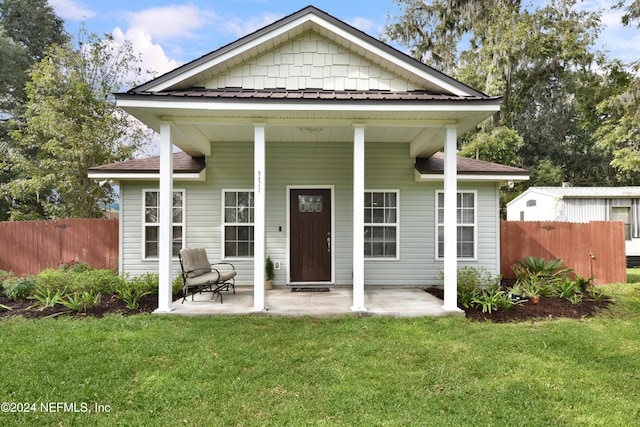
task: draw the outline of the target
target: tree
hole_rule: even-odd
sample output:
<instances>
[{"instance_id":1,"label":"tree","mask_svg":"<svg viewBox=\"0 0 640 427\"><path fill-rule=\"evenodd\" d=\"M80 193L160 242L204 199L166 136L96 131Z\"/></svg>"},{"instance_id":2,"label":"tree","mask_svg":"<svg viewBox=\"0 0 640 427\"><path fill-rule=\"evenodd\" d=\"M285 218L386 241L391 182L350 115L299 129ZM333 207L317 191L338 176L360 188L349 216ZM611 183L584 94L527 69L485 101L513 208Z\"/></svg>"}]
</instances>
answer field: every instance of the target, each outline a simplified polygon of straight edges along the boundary
<instances>
[{"instance_id":1,"label":"tree","mask_svg":"<svg viewBox=\"0 0 640 427\"><path fill-rule=\"evenodd\" d=\"M0 110L6 113L15 114L17 109L27 100L24 90L28 77L27 71L32 64L41 60L47 48L54 43L65 43L70 39L64 28L64 21L57 16L47 0L0 0L0 54L2 58L0 67Z\"/></svg>"},{"instance_id":2,"label":"tree","mask_svg":"<svg viewBox=\"0 0 640 427\"><path fill-rule=\"evenodd\" d=\"M123 85L131 86L130 77L139 77L138 58L133 56L131 44L116 45L110 37L101 40L95 35L81 34L79 46L75 48L69 43L50 47L44 58L32 68L26 90L28 98L24 115L26 123L11 133L13 148L9 155L16 171L16 178L3 186L11 198L11 220L52 219L72 217L100 217L104 208L113 201L114 194L110 186L101 186L86 177L87 168L102 164L130 159L135 151L147 142L147 132L140 126L133 125L125 114L117 109L113 95Z\"/></svg>"},{"instance_id":3,"label":"tree","mask_svg":"<svg viewBox=\"0 0 640 427\"><path fill-rule=\"evenodd\" d=\"M479 132L472 135L466 144L463 145L459 152L460 156L478 159L515 167L520 167L522 162L517 153L523 144L523 139L515 130L501 126L492 129L490 133L486 132Z\"/></svg>"},{"instance_id":4,"label":"tree","mask_svg":"<svg viewBox=\"0 0 640 427\"><path fill-rule=\"evenodd\" d=\"M503 95L503 102L500 114L494 116L490 123L483 124L477 132L491 133L493 128L501 126L513 129L524 139L519 152L524 167L531 169L538 166L542 160L549 160L571 183L594 185L608 181L606 174L607 153L593 142L595 107L601 98L584 97L583 92L599 95L596 85L599 78L592 65L600 58L592 49L601 28L600 14L576 10L576 0L552 2L535 10L523 8L518 0L465 0L461 1L435 0L428 6L422 0L395 0L405 13L395 17L396 22L387 24L386 33L389 38L406 45L414 56L491 95ZM462 140L473 140L474 137L464 136Z\"/></svg>"},{"instance_id":5,"label":"tree","mask_svg":"<svg viewBox=\"0 0 640 427\"><path fill-rule=\"evenodd\" d=\"M56 15L46 0L0 0L0 188L14 179L14 168L8 159L11 147L9 136L10 131L23 122L22 113L26 98L25 87L28 80L28 70L37 61L41 60L47 47L53 43L65 43L69 38L63 27L63 21ZM11 201L6 195L0 194L0 221L8 220ZM11 116L15 119L9 123Z\"/></svg>"},{"instance_id":6,"label":"tree","mask_svg":"<svg viewBox=\"0 0 640 427\"><path fill-rule=\"evenodd\" d=\"M627 185L640 185L640 108L640 79L636 76L640 69L640 61L628 69L621 62L614 62L609 65L602 83L603 90L609 95L598 105L597 112L603 118L595 134L600 146L611 153L613 157L610 164L615 171L617 182Z\"/></svg>"},{"instance_id":7,"label":"tree","mask_svg":"<svg viewBox=\"0 0 640 427\"><path fill-rule=\"evenodd\" d=\"M625 12L621 19L623 25L627 26L631 25L635 20L639 29L640 27L640 3L636 0L632 0L627 6L625 0L621 0L612 8L617 9L623 9Z\"/></svg>"}]
</instances>

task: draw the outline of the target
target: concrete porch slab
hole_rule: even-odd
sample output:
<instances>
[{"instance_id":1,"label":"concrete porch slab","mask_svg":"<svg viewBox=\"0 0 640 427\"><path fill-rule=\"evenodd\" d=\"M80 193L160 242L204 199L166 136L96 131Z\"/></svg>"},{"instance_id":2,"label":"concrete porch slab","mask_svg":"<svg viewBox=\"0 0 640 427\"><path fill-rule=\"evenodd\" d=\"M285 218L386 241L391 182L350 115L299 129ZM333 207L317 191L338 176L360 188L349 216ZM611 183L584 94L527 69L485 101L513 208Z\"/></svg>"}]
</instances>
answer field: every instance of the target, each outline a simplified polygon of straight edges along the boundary
<instances>
[{"instance_id":1,"label":"concrete porch slab","mask_svg":"<svg viewBox=\"0 0 640 427\"><path fill-rule=\"evenodd\" d=\"M328 317L345 315L402 317L441 316L455 315L464 316L464 312L460 311L451 312L443 310L443 301L417 287L365 286L365 300L366 312L355 312L350 309L353 302L353 295L351 286L329 286L330 292L292 292L290 286L276 287L272 290L265 291L265 304L268 311L258 312L253 311L253 286L237 286L235 295L230 292L223 292L223 303L217 298L211 301L211 294L195 294L193 302L190 295L183 304L181 299L173 302L171 314L190 316L256 314L278 316L297 316Z\"/></svg>"}]
</instances>

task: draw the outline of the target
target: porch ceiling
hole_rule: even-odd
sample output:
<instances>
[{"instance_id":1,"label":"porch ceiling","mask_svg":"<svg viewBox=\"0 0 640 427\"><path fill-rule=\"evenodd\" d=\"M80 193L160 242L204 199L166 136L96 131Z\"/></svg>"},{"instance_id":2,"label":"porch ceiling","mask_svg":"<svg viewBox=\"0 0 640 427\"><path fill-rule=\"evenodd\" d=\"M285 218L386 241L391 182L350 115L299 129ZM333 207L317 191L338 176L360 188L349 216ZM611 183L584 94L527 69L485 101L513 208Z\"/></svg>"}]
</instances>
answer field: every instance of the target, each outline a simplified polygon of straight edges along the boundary
<instances>
[{"instance_id":1,"label":"porch ceiling","mask_svg":"<svg viewBox=\"0 0 640 427\"><path fill-rule=\"evenodd\" d=\"M352 142L354 137L353 124L365 125L365 142L370 143L386 142L411 144L410 156L429 156L444 147L443 127L455 124L460 136L500 108L493 105L466 105L464 109L440 107L415 109L405 107L386 109L372 105L367 108L359 109L352 105L334 105L332 109L318 109L298 104L299 109L287 108L260 109L245 108L241 110L229 108L190 108L166 106L151 107L147 106L128 105L120 103L127 112L159 132L161 122L172 122L176 131L172 141L176 146L193 156L208 155L208 142L233 141L254 141L254 124L260 123L266 126L266 141L291 142L311 142L328 141L342 143Z\"/></svg>"}]
</instances>

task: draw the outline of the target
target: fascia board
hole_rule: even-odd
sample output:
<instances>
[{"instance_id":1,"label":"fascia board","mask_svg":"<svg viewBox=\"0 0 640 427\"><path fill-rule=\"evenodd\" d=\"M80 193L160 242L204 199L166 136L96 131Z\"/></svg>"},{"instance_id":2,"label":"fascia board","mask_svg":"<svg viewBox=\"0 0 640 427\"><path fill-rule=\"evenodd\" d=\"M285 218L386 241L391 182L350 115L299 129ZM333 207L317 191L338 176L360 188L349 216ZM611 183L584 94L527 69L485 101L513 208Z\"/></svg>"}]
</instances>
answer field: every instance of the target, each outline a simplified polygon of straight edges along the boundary
<instances>
[{"instance_id":1,"label":"fascia board","mask_svg":"<svg viewBox=\"0 0 640 427\"><path fill-rule=\"evenodd\" d=\"M365 103L357 105L351 100L342 102L320 103L290 102L285 103L271 102L267 103L263 102L223 102L159 100L135 99L119 98L117 102L118 107L125 108L167 109L184 110L193 109L207 111L213 111L222 110L226 112L233 111L318 111L391 111L405 112L410 111L423 111L428 112L443 111L496 112L500 110L500 104L490 101L485 102L481 101L461 104L456 102L446 103L446 101L440 101L425 104L401 102L392 104L388 103Z\"/></svg>"},{"instance_id":2,"label":"fascia board","mask_svg":"<svg viewBox=\"0 0 640 427\"><path fill-rule=\"evenodd\" d=\"M116 181L156 181L160 179L160 173L153 172L145 173L141 173L125 172L121 173L115 172L88 172L88 178L93 179L98 179L102 180L109 179ZM173 173L173 181L206 181L206 171L204 170L199 173Z\"/></svg>"},{"instance_id":3,"label":"fascia board","mask_svg":"<svg viewBox=\"0 0 640 427\"><path fill-rule=\"evenodd\" d=\"M531 178L527 175L514 175L492 174L457 174L457 182L490 182L527 181ZM444 174L422 174L416 170L415 177L416 182L435 182L444 181Z\"/></svg>"}]
</instances>

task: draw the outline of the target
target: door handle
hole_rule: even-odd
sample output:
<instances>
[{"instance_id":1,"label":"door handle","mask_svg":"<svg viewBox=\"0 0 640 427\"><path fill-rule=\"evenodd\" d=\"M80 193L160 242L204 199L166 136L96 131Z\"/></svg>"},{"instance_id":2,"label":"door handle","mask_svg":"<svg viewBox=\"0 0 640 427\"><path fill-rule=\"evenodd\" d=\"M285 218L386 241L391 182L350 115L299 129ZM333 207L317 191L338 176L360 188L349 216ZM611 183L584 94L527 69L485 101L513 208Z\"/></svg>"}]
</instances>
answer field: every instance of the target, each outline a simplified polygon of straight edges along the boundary
<instances>
[{"instance_id":1,"label":"door handle","mask_svg":"<svg viewBox=\"0 0 640 427\"><path fill-rule=\"evenodd\" d=\"M330 232L328 233L327 242L327 252L331 253L331 241Z\"/></svg>"}]
</instances>

